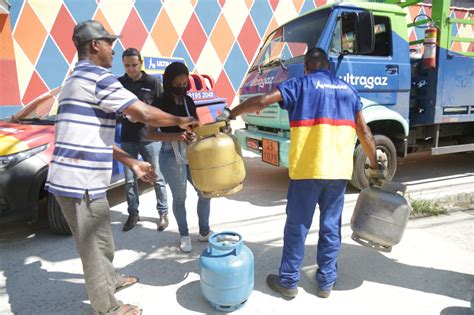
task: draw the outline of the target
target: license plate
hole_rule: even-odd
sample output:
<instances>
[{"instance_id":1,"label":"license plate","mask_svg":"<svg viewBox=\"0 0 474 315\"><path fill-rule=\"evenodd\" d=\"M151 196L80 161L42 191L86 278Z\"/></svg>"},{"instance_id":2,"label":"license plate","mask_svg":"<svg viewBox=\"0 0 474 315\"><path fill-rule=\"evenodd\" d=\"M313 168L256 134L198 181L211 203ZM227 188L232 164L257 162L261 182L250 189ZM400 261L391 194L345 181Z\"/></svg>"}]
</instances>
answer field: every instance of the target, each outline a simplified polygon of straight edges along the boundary
<instances>
[{"instance_id":1,"label":"license plate","mask_svg":"<svg viewBox=\"0 0 474 315\"><path fill-rule=\"evenodd\" d=\"M278 148L279 143L276 141L271 140L262 138L262 161L263 161L276 166L279 166L279 146Z\"/></svg>"},{"instance_id":2,"label":"license plate","mask_svg":"<svg viewBox=\"0 0 474 315\"><path fill-rule=\"evenodd\" d=\"M247 147L254 150L259 151L259 144L257 139L249 138L246 139Z\"/></svg>"}]
</instances>

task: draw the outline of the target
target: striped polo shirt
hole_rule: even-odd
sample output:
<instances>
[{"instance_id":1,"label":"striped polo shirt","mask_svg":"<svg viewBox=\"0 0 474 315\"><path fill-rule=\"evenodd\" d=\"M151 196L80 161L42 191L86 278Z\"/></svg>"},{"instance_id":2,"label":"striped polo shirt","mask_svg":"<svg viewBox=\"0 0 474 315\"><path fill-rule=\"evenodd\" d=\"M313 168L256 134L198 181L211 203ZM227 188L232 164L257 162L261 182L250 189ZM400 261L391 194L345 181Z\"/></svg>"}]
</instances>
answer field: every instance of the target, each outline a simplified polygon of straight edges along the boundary
<instances>
[{"instance_id":1,"label":"striped polo shirt","mask_svg":"<svg viewBox=\"0 0 474 315\"><path fill-rule=\"evenodd\" d=\"M111 180L113 157L113 150L116 120L116 113L121 112L137 100L136 96L124 88L108 69L98 66L87 60L83 60L78 62L70 76L64 83L59 96L59 105L55 125L55 148L50 166L46 185L49 192L66 197L82 198L87 190L91 200L104 197Z\"/></svg>"},{"instance_id":2,"label":"striped polo shirt","mask_svg":"<svg viewBox=\"0 0 474 315\"><path fill-rule=\"evenodd\" d=\"M353 155L355 140L355 115L362 108L358 94L351 86L336 77L326 70L316 70L310 74L280 83L278 87L283 99L279 106L288 110L290 123L290 140L289 173L291 179L351 179L353 164Z\"/></svg>"}]
</instances>

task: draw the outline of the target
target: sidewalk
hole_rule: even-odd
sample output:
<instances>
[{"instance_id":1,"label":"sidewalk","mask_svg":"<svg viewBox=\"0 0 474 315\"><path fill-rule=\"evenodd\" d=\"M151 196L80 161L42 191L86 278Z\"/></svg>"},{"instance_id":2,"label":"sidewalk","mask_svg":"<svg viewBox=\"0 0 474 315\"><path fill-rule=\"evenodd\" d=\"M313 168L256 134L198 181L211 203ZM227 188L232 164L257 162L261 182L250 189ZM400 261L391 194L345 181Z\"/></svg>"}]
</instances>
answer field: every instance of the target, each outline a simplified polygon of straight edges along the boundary
<instances>
[{"instance_id":1,"label":"sidewalk","mask_svg":"<svg viewBox=\"0 0 474 315\"><path fill-rule=\"evenodd\" d=\"M240 233L255 255L255 288L246 305L234 314L417 314L465 315L470 313L471 288L474 282L474 211L456 212L438 217L411 220L400 244L396 245L391 253L382 253L360 246L350 239L351 232L349 222L357 195L355 190L348 190L343 218L342 248L339 260L339 277L337 285L329 299L321 299L315 296L314 278L318 220L317 214L313 221L313 228L307 240L306 253L298 297L288 302L275 294L264 284L267 273L277 273L280 264L288 178L286 170L273 168L258 162L259 158L248 155L246 159L247 175L243 192L227 197L212 200L211 226L214 231L230 230ZM137 275L140 279L140 283L118 293L117 297L125 303L140 304L144 309L144 314L216 314L201 295L199 283L199 256L206 244L197 242L197 217L195 213L196 193L188 188L188 221L193 243L193 253L185 254L178 251L179 236L174 218L171 215L170 226L164 233L156 230L157 215L154 209L154 193L148 192L141 196L140 215L142 220L136 228L126 233L122 232L122 224L127 219L126 202L117 203L112 209L112 224L116 245L115 265L121 273ZM81 272L81 266L72 239L55 236L45 231L39 231L35 234L18 236L7 243L0 243L0 314L81 314L90 312ZM123 191L116 189L112 194L121 195ZM410 189L416 190L414 184Z\"/></svg>"}]
</instances>

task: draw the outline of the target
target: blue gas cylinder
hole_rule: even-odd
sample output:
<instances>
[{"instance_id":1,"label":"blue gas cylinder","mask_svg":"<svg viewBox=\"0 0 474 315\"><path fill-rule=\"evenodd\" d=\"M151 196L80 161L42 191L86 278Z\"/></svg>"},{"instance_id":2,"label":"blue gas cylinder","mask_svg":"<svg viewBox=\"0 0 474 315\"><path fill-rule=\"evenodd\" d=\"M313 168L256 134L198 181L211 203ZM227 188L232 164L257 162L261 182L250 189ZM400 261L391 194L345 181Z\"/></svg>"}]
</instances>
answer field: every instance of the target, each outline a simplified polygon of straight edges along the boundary
<instances>
[{"instance_id":1,"label":"blue gas cylinder","mask_svg":"<svg viewBox=\"0 0 474 315\"><path fill-rule=\"evenodd\" d=\"M253 254L249 248L243 244L242 236L239 233L227 232L216 233L210 236L209 241L209 246L202 253L200 257L200 284L202 293L214 309L223 312L231 312L238 309L244 305L253 290L254 284L254 259Z\"/></svg>"}]
</instances>

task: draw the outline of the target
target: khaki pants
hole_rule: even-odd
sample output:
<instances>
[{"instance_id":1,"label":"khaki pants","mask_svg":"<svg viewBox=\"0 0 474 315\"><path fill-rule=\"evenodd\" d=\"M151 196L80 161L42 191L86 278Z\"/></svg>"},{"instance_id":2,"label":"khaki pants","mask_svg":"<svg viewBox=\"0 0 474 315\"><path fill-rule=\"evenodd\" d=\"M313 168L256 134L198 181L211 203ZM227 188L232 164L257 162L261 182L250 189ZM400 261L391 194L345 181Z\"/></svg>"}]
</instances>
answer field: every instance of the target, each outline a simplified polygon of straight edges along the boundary
<instances>
[{"instance_id":1,"label":"khaki pants","mask_svg":"<svg viewBox=\"0 0 474 315\"><path fill-rule=\"evenodd\" d=\"M110 208L106 197L100 199L90 200L86 192L84 199L73 198L56 195L55 196L70 227L82 262L87 293L94 311L100 314L105 314L114 313L122 304L116 300L114 294L116 289L117 277L112 261L113 261L115 248L110 223Z\"/></svg>"}]
</instances>

